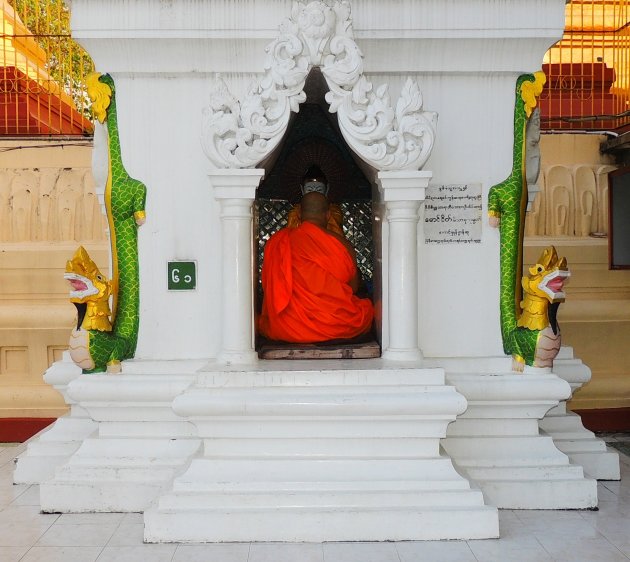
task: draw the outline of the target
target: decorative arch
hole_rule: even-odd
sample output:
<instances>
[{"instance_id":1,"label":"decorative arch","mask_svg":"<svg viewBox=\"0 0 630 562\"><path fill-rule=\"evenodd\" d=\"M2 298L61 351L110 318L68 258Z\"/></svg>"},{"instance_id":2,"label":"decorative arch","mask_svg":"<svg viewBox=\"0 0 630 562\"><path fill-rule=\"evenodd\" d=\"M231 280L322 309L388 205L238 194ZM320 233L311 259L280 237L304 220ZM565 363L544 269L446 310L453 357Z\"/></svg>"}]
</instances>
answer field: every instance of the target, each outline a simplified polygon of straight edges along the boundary
<instances>
[{"instance_id":1,"label":"decorative arch","mask_svg":"<svg viewBox=\"0 0 630 562\"><path fill-rule=\"evenodd\" d=\"M280 23L278 37L266 47L265 73L241 102L234 97L221 77L217 77L211 92L209 106L203 110L202 131L202 145L207 156L217 168L254 168L277 147L287 130L291 112L298 112L300 104L305 101L304 85L309 72L315 65L320 68L330 90L326 95L329 111L337 114L342 135L352 150L367 163L380 171L417 170L422 168L429 156L434 143L437 113L422 110L422 97L418 83L408 78L394 109L391 104L387 83L375 89L363 74L363 56L353 37L351 10L349 0L318 0L307 2L300 0L293 3L291 16Z\"/></svg>"}]
</instances>

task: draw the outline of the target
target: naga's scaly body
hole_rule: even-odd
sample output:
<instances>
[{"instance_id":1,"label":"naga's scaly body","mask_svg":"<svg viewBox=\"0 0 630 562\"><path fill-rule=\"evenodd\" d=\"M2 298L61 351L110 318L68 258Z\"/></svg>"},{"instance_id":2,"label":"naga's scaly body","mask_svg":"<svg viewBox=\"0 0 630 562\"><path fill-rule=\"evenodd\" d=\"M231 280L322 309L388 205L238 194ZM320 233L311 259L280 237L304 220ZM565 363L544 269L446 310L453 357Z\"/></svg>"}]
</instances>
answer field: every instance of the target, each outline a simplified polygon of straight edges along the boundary
<instances>
[{"instance_id":1,"label":"naga's scaly body","mask_svg":"<svg viewBox=\"0 0 630 562\"><path fill-rule=\"evenodd\" d=\"M522 248L525 215L527 202L527 191L525 169L525 135L527 119L536 104L536 97L541 93L545 78L543 73L521 75L516 81L516 98L514 116L514 130L513 163L511 174L506 180L490 188L488 203L488 210L491 220L500 223L500 318L504 352L512 355L517 363L533 365L540 331L519 327L518 320L521 298Z\"/></svg>"},{"instance_id":2,"label":"naga's scaly body","mask_svg":"<svg viewBox=\"0 0 630 562\"><path fill-rule=\"evenodd\" d=\"M76 343L77 332L87 339L87 347L94 366L90 368L84 368L85 373L101 372L105 370L117 372L121 361L134 356L138 338L139 318L139 266L137 244L137 227L145 221L146 186L129 176L123 165L119 140L114 82L109 75L93 75L88 82L88 92L94 103L93 108L98 120L107 124L109 155L109 169L105 193L105 201L109 225L112 256L112 279L113 299L111 331L87 330L76 330L73 336ZM79 329L82 322L79 317Z\"/></svg>"}]
</instances>

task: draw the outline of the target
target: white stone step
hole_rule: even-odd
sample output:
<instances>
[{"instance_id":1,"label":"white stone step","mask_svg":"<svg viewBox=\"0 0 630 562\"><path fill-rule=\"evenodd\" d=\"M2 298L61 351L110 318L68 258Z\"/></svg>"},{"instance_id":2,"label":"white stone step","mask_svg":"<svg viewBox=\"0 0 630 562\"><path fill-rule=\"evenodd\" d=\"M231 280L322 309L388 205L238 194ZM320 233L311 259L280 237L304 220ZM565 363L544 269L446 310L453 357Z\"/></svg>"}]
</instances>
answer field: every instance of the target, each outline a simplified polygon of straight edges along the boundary
<instances>
[{"instance_id":1,"label":"white stone step","mask_svg":"<svg viewBox=\"0 0 630 562\"><path fill-rule=\"evenodd\" d=\"M60 418L48 428L30 440L25 451L17 459L14 474L14 484L39 484L52 478L57 467L65 463L68 459L79 447L82 441L97 431L98 424L88 418L72 416L78 408L73 406L73 413Z\"/></svg>"},{"instance_id":2,"label":"white stone step","mask_svg":"<svg viewBox=\"0 0 630 562\"><path fill-rule=\"evenodd\" d=\"M362 439L369 438L380 439L421 438L434 439L445 436L447 424L454 419L455 414L398 416L394 415L384 416L294 416L215 416L201 417L195 421L199 436L208 439L246 439L256 435L261 438L294 439L322 438L327 439ZM465 403L461 398L461 405Z\"/></svg>"},{"instance_id":3,"label":"white stone step","mask_svg":"<svg viewBox=\"0 0 630 562\"><path fill-rule=\"evenodd\" d=\"M466 492L472 489L466 479L455 480L451 479L439 480L419 479L413 480L349 480L327 481L284 481L270 480L227 482L197 482L193 485L188 481L177 480L173 487L173 493L181 494L210 493L224 493L245 494L266 492L273 490L277 492L298 493L305 492L324 493L345 491L367 493L406 492Z\"/></svg>"},{"instance_id":4,"label":"white stone step","mask_svg":"<svg viewBox=\"0 0 630 562\"><path fill-rule=\"evenodd\" d=\"M57 456L61 458L67 458L79 448L81 442L77 441L55 442L38 440L28 444L27 449L18 459L18 462L22 462L23 459L28 456L39 457L48 457Z\"/></svg>"},{"instance_id":5,"label":"white stone step","mask_svg":"<svg viewBox=\"0 0 630 562\"><path fill-rule=\"evenodd\" d=\"M604 441L593 439L566 439L563 433L561 440L557 438L553 441L559 449L568 455L580 452L605 452L607 449Z\"/></svg>"},{"instance_id":6,"label":"white stone step","mask_svg":"<svg viewBox=\"0 0 630 562\"><path fill-rule=\"evenodd\" d=\"M550 481L584 479L584 472L582 467L578 465L546 466L531 463L530 465L514 466L510 465L506 466L466 466L460 465L465 469L467 474L477 483L482 485L487 481L493 480L500 481L523 481L527 480L536 481Z\"/></svg>"},{"instance_id":7,"label":"white stone step","mask_svg":"<svg viewBox=\"0 0 630 562\"><path fill-rule=\"evenodd\" d=\"M423 385L440 386L444 384L444 370L439 368L423 369L412 366L396 366L384 363L380 360L356 360L352 361L299 361L299 365L294 361L263 361L256 366L256 370L235 366L231 370L223 367L210 372L199 372L197 380L197 386L208 388L243 387L247 388L258 387L286 387L359 386L365 388L376 386L392 386L399 387Z\"/></svg>"},{"instance_id":8,"label":"white stone step","mask_svg":"<svg viewBox=\"0 0 630 562\"><path fill-rule=\"evenodd\" d=\"M69 456L73 451L69 453L57 456L52 454L23 456L18 458L16 468L14 474L14 484L30 484L35 483L39 484L51 479L54 475L57 467L62 465L67 461ZM79 445L78 443L73 443L73 450L77 449Z\"/></svg>"},{"instance_id":9,"label":"white stone step","mask_svg":"<svg viewBox=\"0 0 630 562\"><path fill-rule=\"evenodd\" d=\"M535 435L534 436L486 437L449 437L443 445L447 452L454 457L459 465L466 466L491 466L499 464L503 466L515 466L532 464L549 465L568 465L569 458L558 450L550 437ZM538 459L538 463L530 463L533 458Z\"/></svg>"},{"instance_id":10,"label":"white stone step","mask_svg":"<svg viewBox=\"0 0 630 562\"><path fill-rule=\"evenodd\" d=\"M206 482L249 482L272 481L276 482L289 481L332 482L353 480L358 481L367 481L390 480L393 473L398 479L411 480L422 478L429 481L439 481L450 480L468 488L468 483L455 471L450 460L446 457L431 459L412 460L405 458L379 459L370 458L360 459L265 459L252 457L239 459L218 459L200 458L194 459L185 474L176 479L173 485L175 489L195 489L194 486L202 486Z\"/></svg>"},{"instance_id":11,"label":"white stone step","mask_svg":"<svg viewBox=\"0 0 630 562\"><path fill-rule=\"evenodd\" d=\"M102 466L93 465L83 466L71 466L65 465L57 469L55 473L55 481L42 484L42 489L55 487L59 485L75 487L78 493L80 487L95 487L108 484L131 482L140 483L159 483L169 481L187 459L173 459L169 462L158 460L150 465L118 465L112 462Z\"/></svg>"},{"instance_id":12,"label":"white stone step","mask_svg":"<svg viewBox=\"0 0 630 562\"><path fill-rule=\"evenodd\" d=\"M172 513L158 511L153 508L145 511L145 542L227 542L250 541L310 542L337 541L429 540L498 537L498 522L495 509L483 506L432 507L426 508L411 507L360 509L304 508L296 507L273 511L273 517L269 516L269 509L257 509L228 511L203 509Z\"/></svg>"},{"instance_id":13,"label":"white stone step","mask_svg":"<svg viewBox=\"0 0 630 562\"><path fill-rule=\"evenodd\" d=\"M619 454L607 447L605 452L577 452L570 455L572 461L582 466L587 476L600 480L621 480Z\"/></svg>"},{"instance_id":14,"label":"white stone step","mask_svg":"<svg viewBox=\"0 0 630 562\"><path fill-rule=\"evenodd\" d=\"M395 386L341 386L335 387L322 386L318 387L212 388L196 387L174 399L174 412L191 416L293 416L329 416L333 415L350 416L412 415L421 413L425 415L435 415L446 419L451 414L455 414L466 405L451 387L429 386L411 386L403 389Z\"/></svg>"},{"instance_id":15,"label":"white stone step","mask_svg":"<svg viewBox=\"0 0 630 562\"><path fill-rule=\"evenodd\" d=\"M49 430L39 435L38 442L56 442L60 441L65 442L75 440L80 441L92 434L98 428L94 421L88 418L80 418L68 416L64 416L56 420Z\"/></svg>"},{"instance_id":16,"label":"white stone step","mask_svg":"<svg viewBox=\"0 0 630 562\"><path fill-rule=\"evenodd\" d=\"M119 479L111 481L95 481L55 482L54 486L40 487L40 500L41 508L44 513L124 512L141 512L148 508L152 501L165 487L165 481L152 481L148 479L128 480Z\"/></svg>"},{"instance_id":17,"label":"white stone step","mask_svg":"<svg viewBox=\"0 0 630 562\"><path fill-rule=\"evenodd\" d=\"M576 479L559 480L551 479L502 480L496 479L481 482L485 500L498 508L515 509L583 509L597 507L597 481L593 479L576 478Z\"/></svg>"},{"instance_id":18,"label":"white stone step","mask_svg":"<svg viewBox=\"0 0 630 562\"><path fill-rule=\"evenodd\" d=\"M199 446L199 441L194 439L162 439L154 437L143 439L130 438L126 439L96 438L85 440L71 460L69 464L85 464L91 462L91 459L99 459L106 458L114 461L125 462L134 459L160 459L165 460L172 458L187 457L196 451Z\"/></svg>"},{"instance_id":19,"label":"white stone step","mask_svg":"<svg viewBox=\"0 0 630 562\"><path fill-rule=\"evenodd\" d=\"M167 436L170 438L187 438L196 437L196 430L195 426L180 419L179 421L137 421L133 423L126 421L113 421L101 422L99 426L99 437L104 438L153 438L157 436Z\"/></svg>"},{"instance_id":20,"label":"white stone step","mask_svg":"<svg viewBox=\"0 0 630 562\"><path fill-rule=\"evenodd\" d=\"M583 435L593 438L595 437L594 433L583 427L580 416L566 414L564 415L552 416L543 418L539 423L542 428L549 432L577 432Z\"/></svg>"},{"instance_id":21,"label":"white stone step","mask_svg":"<svg viewBox=\"0 0 630 562\"><path fill-rule=\"evenodd\" d=\"M376 481L373 490L344 490L323 492L318 490L309 491L295 490L279 490L271 492L204 493L192 492L186 494L178 493L168 494L160 498L158 505L159 511L180 510L206 510L244 511L255 509L286 510L300 506L303 510L324 508L337 509L374 509L380 506L385 510L407 507L434 507L479 506L483 500L480 490L465 491L441 490L409 490L398 492L387 490L380 490Z\"/></svg>"},{"instance_id":22,"label":"white stone step","mask_svg":"<svg viewBox=\"0 0 630 562\"><path fill-rule=\"evenodd\" d=\"M439 456L439 443L436 439L408 438L379 438L358 438L352 439L329 437L304 437L291 439L269 438L236 438L204 439L205 456L213 458L264 457L290 457L313 458L325 456L333 456L339 458L367 458L371 456L375 458L391 457L412 458L423 457L427 458Z\"/></svg>"}]
</instances>

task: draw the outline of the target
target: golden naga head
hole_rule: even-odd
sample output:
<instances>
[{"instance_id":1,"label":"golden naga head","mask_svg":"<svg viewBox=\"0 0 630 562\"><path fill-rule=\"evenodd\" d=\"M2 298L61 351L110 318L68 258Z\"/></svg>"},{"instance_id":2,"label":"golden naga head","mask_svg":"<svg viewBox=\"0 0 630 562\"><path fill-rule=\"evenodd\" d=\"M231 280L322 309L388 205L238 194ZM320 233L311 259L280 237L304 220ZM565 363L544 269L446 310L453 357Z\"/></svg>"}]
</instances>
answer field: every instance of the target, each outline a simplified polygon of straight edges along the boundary
<instances>
[{"instance_id":1,"label":"golden naga head","mask_svg":"<svg viewBox=\"0 0 630 562\"><path fill-rule=\"evenodd\" d=\"M550 303L557 302L564 302L565 297L564 286L568 281L570 274L567 264L566 258L559 258L554 246L550 246L544 250L536 264L529 268L529 276L524 276L522 282L524 292L533 295L547 299Z\"/></svg>"},{"instance_id":2,"label":"golden naga head","mask_svg":"<svg viewBox=\"0 0 630 562\"><path fill-rule=\"evenodd\" d=\"M112 88L107 84L100 80L101 74L96 72L93 72L88 75L86 79L87 91L89 97L92 102L92 111L100 123L104 123L107 115L107 110L111 102L112 92Z\"/></svg>"},{"instance_id":3,"label":"golden naga head","mask_svg":"<svg viewBox=\"0 0 630 562\"><path fill-rule=\"evenodd\" d=\"M102 274L95 263L84 248L80 246L74 255L72 259L67 262L64 277L70 284L72 288L70 292L70 301L74 303L85 303L89 301L97 301L108 300L111 293L111 285L107 278Z\"/></svg>"},{"instance_id":4,"label":"golden naga head","mask_svg":"<svg viewBox=\"0 0 630 562\"><path fill-rule=\"evenodd\" d=\"M526 115L529 118L537 104L537 98L541 95L544 85L546 82L546 75L541 71L533 73L534 81L525 81L521 86L521 97L524 103Z\"/></svg>"}]
</instances>

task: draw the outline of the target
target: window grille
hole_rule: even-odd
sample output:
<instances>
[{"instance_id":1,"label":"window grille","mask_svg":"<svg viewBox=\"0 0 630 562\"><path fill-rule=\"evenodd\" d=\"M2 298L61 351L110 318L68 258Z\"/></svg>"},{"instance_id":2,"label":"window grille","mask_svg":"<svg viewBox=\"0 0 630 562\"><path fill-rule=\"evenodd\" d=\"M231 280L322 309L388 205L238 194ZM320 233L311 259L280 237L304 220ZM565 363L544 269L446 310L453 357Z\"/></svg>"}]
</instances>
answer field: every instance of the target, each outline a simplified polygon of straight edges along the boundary
<instances>
[{"instance_id":1,"label":"window grille","mask_svg":"<svg viewBox=\"0 0 630 562\"><path fill-rule=\"evenodd\" d=\"M566 7L564 37L546 53L543 68L548 80L540 100L542 128L548 130L608 130L622 132L630 129L630 0L572 0Z\"/></svg>"},{"instance_id":2,"label":"window grille","mask_svg":"<svg viewBox=\"0 0 630 562\"><path fill-rule=\"evenodd\" d=\"M0 135L8 136L67 135L89 135L93 131L89 113L89 101L85 88L85 78L93 69L93 63L85 51L70 37L70 13L63 0L0 0L2 15L0 58Z\"/></svg>"}]
</instances>

